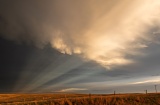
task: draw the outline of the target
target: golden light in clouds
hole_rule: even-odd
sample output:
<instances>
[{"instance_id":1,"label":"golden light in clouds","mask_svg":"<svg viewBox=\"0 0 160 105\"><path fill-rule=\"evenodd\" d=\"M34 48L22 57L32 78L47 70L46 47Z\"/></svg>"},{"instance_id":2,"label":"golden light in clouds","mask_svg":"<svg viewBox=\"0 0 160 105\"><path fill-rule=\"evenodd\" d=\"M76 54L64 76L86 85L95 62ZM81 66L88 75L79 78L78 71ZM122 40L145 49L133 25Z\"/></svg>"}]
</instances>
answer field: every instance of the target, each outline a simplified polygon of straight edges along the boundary
<instances>
[{"instance_id":1,"label":"golden light in clouds","mask_svg":"<svg viewBox=\"0 0 160 105\"><path fill-rule=\"evenodd\" d=\"M105 87L109 84L122 85L121 83L128 83L132 82L136 84L155 82L158 84L159 80L147 81L150 79L142 80L138 80L141 77L148 75L158 75L159 71L159 58L160 30L160 0L62 0L16 0L9 2L9 0L1 0L0 5L0 37L2 37L2 46L4 46L4 52L2 47L2 54L8 52L15 46L14 52L9 54L8 59L6 56L4 64L11 64L11 67L3 68L11 72L5 76L6 78L11 77L8 81L15 77L16 83L13 90L16 91L18 90L26 92L32 91L42 87L42 88L46 86L46 90L54 88L65 87L69 85L76 84L67 88L60 90L62 91L79 91L87 88L74 88L77 87L81 87L81 82L85 82L87 84L96 81L93 86L102 80L101 84L107 84ZM22 44L21 46L14 45L8 46L13 43L9 41L13 41ZM35 46L45 49L39 49L32 47ZM15 56L14 58L10 60L9 56ZM108 70L113 70L111 71L104 71L105 67ZM12 70L14 65L17 67ZM15 59L18 62L14 63ZM89 85L82 85L88 87ZM10 50L6 50L8 47ZM23 53L20 56L19 53ZM18 56L21 59L17 59ZM133 80L137 78L137 81ZM6 42L7 46L5 46ZM51 85L51 87L47 86Z\"/></svg>"},{"instance_id":2,"label":"golden light in clouds","mask_svg":"<svg viewBox=\"0 0 160 105\"><path fill-rule=\"evenodd\" d=\"M82 57L86 59L95 61L103 66L108 67L119 65L123 65L133 63L134 61L125 57L128 55L135 55L140 54L139 49L148 47L148 41L153 42L152 37L154 35L147 35L150 28L157 26L159 26L160 22L159 20L160 14L159 10L160 8L160 0L86 0L68 0L62 1L58 0L38 1L33 1L25 2L19 1L13 5L9 4L4 5L3 7L6 12L0 11L0 14L2 14L2 19L4 18L8 24L3 24L0 26L2 27L1 32L3 37L12 40L20 42L33 43L39 47L42 47L46 44L51 43L52 47L63 53L71 55L72 54L78 54ZM8 5L12 9L6 9ZM23 9L19 10L19 5ZM31 8L35 8L34 12ZM4 26L6 25L6 29Z\"/></svg>"},{"instance_id":3,"label":"golden light in clouds","mask_svg":"<svg viewBox=\"0 0 160 105\"><path fill-rule=\"evenodd\" d=\"M159 84L160 82L159 76L152 76L154 77L144 78L143 78L138 81L131 83L129 84L140 84L151 83L149 84L154 83Z\"/></svg>"},{"instance_id":4,"label":"golden light in clouds","mask_svg":"<svg viewBox=\"0 0 160 105\"><path fill-rule=\"evenodd\" d=\"M88 90L84 88L66 88L68 89L63 89L57 92L70 92L79 91Z\"/></svg>"},{"instance_id":5,"label":"golden light in clouds","mask_svg":"<svg viewBox=\"0 0 160 105\"><path fill-rule=\"evenodd\" d=\"M70 54L76 53L80 54L85 58L96 61L97 62L106 67L109 67L115 65L123 65L135 62L131 60L126 58L126 54L130 54L134 55L138 54L138 50L136 49L148 47L147 46L147 45L142 42L141 44L141 39L147 41L148 39L149 41L151 36L148 37L148 36L144 34L153 24L153 22L158 21L158 17L160 16L159 11L156 10L159 9L160 4L160 0L133 0L135 1L125 0L121 1L117 0L119 1L109 1L104 1L100 3L101 2L95 1L90 1L90 5L87 7L91 9L91 14L92 12L93 16L91 19L91 24L88 29L83 32L83 33L79 35L79 33L73 35L69 35L70 39L74 39L72 44L66 43L65 39L62 38L64 37L58 37L58 39L54 39L52 42L53 47L58 49L60 52ZM59 30L61 34L60 35L60 36L64 34L63 31Z\"/></svg>"}]
</instances>

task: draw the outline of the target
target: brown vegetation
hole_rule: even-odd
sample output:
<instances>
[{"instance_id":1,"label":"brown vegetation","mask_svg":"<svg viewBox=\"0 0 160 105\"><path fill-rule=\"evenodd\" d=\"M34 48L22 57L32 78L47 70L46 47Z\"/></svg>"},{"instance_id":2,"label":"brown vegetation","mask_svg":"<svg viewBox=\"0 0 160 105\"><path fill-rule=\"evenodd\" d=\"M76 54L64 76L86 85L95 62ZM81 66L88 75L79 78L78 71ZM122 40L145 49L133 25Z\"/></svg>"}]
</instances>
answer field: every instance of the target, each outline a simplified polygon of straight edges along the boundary
<instances>
[{"instance_id":1,"label":"brown vegetation","mask_svg":"<svg viewBox=\"0 0 160 105\"><path fill-rule=\"evenodd\" d=\"M130 94L112 95L92 95L90 96L86 94L1 94L0 97L0 105L160 105L160 94Z\"/></svg>"}]
</instances>

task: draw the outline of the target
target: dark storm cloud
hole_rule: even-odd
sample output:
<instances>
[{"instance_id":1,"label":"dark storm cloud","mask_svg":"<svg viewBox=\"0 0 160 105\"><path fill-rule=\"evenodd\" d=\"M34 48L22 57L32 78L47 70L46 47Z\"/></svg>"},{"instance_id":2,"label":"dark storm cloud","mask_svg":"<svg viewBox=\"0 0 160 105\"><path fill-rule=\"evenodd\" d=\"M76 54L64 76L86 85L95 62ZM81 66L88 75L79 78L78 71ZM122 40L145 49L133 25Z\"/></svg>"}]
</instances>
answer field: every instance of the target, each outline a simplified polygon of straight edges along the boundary
<instances>
[{"instance_id":1,"label":"dark storm cloud","mask_svg":"<svg viewBox=\"0 0 160 105\"><path fill-rule=\"evenodd\" d=\"M159 43L159 15L157 11L159 2L157 1L151 5L149 0L145 2L139 1L128 1L126 0L122 1L116 0L112 1L102 0L104 2L98 1L81 1L67 0L63 1L57 0L52 1L48 0L0 0L0 36L6 39L0 39L0 46L1 50L0 57L0 85L0 92L9 91L21 91L26 92L33 91L55 91L59 89L65 90L65 88L76 89L81 89L88 92L87 88L92 90L101 89L108 91L113 91L112 87L116 86L122 88L121 85L127 88L132 86L130 83L138 82L137 79L146 78L160 74L159 69L160 56ZM44 49L40 49L31 45L35 45ZM109 85L111 86L107 89L104 89ZM98 85L103 87L95 87Z\"/></svg>"},{"instance_id":2,"label":"dark storm cloud","mask_svg":"<svg viewBox=\"0 0 160 105\"><path fill-rule=\"evenodd\" d=\"M8 0L0 0L0 30L1 36L7 39L13 40L18 43L22 43L33 44L39 47L42 47L48 43L52 45L52 47L62 53L73 54L78 54L85 59L89 60L93 60L104 66L108 68L119 65L125 65L135 62L131 60L133 59L128 59L125 57L129 54L136 54L138 49L137 48L141 48L145 46L145 44L141 44L141 39L148 40L148 36L143 35L143 31L147 31L148 27L152 27L152 24L156 21L158 21L157 17L159 16L156 11L160 3L157 1L153 3L149 7L145 7L152 1L145 2L145 4L141 1L121 1L117 0L111 1L107 0L97 1L92 0L86 1L81 1L67 0L63 1L55 0L54 1L48 0L26 0L28 1L16 0L12 1ZM155 14L152 18L149 17ZM144 17L140 15L143 13ZM141 26L143 28L137 28ZM140 8L133 8L138 7Z\"/></svg>"},{"instance_id":3,"label":"dark storm cloud","mask_svg":"<svg viewBox=\"0 0 160 105\"><path fill-rule=\"evenodd\" d=\"M1 71L0 76L0 84L2 84L4 85L1 85L0 90L2 92L11 91L16 82L19 78L18 78L26 62L27 57L29 56L30 52L28 52L32 49L30 47L20 46L15 45L13 42L4 40L5 39L0 38L0 73Z\"/></svg>"},{"instance_id":4,"label":"dark storm cloud","mask_svg":"<svg viewBox=\"0 0 160 105\"><path fill-rule=\"evenodd\" d=\"M87 27L87 23L88 23L91 16L89 13L89 9L86 9L87 5L87 2L76 2L74 1L70 2L66 1L62 1L36 0L26 0L28 1L16 0L12 1L8 0L1 0L0 3L0 28L1 36L11 40L18 41L19 43L23 42L27 43L31 43L35 44L40 47L51 41L52 41L53 36L57 36L56 30L57 31L61 30L65 31L66 37L70 37L66 34L76 34L76 30L78 32L83 32L83 30ZM73 23L76 23L76 28Z\"/></svg>"},{"instance_id":5,"label":"dark storm cloud","mask_svg":"<svg viewBox=\"0 0 160 105\"><path fill-rule=\"evenodd\" d=\"M31 46L22 45L20 44L16 44L12 41L8 41L1 38L0 39L0 46L1 50L0 55L0 83L4 85L1 85L0 87L0 91L3 92L9 92L13 91L14 88L17 84L17 80L18 82L20 78L23 82L20 84L20 87L22 87L30 81L46 68L50 64L58 57L60 57L64 59L64 60L68 58L67 55L62 55L58 52L50 47L49 45L47 46L43 49L39 49L35 47ZM26 75L22 75L25 76L21 78L21 76L25 71ZM54 63L56 66L58 61Z\"/></svg>"},{"instance_id":6,"label":"dark storm cloud","mask_svg":"<svg viewBox=\"0 0 160 105\"><path fill-rule=\"evenodd\" d=\"M128 83L132 83L132 81L138 78L143 78L148 76L152 76L159 73L159 51L159 45L153 43L152 47L147 47L149 48L144 49L144 52L148 54L147 57L143 57L139 56L139 57L134 59L138 61L138 63L137 64L125 66L119 66L119 68L115 68L112 70L106 71L106 69L99 65L94 62L89 62L85 63L80 66L65 73L56 71L57 72L52 72L53 76L58 74L56 73L63 74L56 78L55 78L32 90L32 92L51 92L61 89L70 88L74 87L75 88L85 88L90 89L82 91L87 93L92 90L93 94L95 92L99 92L104 91L108 93L114 90L114 88L118 91L122 92L126 92L125 91L123 88L129 88L126 91L130 91L135 89L136 88L132 89L133 86L129 85L125 86L125 85L122 86L118 83L125 83L126 80L129 80ZM1 79L0 83L4 85L0 87L2 93L3 92L19 91L26 86L32 86L31 81L45 71L46 69L45 73L51 73L50 69L54 70L54 68L52 68L48 69L49 65L52 65L52 67L55 67L59 65L64 61L70 58L72 56L66 55L60 54L60 53L52 49L51 47L47 46L43 49L38 49L34 47L14 44L13 42L4 40L5 39L1 39L1 49L3 49L1 52L1 60L0 62L1 66L0 71L1 69L1 73L0 77ZM136 85L137 89L138 90L142 91L142 89L146 86L140 85ZM91 87L94 86L98 83L102 85L99 87ZM115 86L107 87L113 84L118 84ZM44 75L40 78L43 78L48 75ZM89 84L92 83L91 86L85 84ZM16 84L17 85L19 86L15 88ZM61 60L57 60L58 57ZM18 82L20 80L23 82ZM105 86L104 84L106 84L106 88ZM24 74L25 72L25 75L21 75ZM148 88L151 87L150 85Z\"/></svg>"}]
</instances>

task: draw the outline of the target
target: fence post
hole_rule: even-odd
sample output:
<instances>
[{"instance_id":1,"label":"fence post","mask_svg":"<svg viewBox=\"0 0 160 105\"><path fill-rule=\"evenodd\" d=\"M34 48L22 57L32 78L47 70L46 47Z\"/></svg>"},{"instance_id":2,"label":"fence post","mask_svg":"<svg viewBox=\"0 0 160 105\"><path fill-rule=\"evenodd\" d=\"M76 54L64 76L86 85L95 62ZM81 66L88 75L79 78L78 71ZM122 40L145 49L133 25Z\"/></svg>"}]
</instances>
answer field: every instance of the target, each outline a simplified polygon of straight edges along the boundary
<instances>
[{"instance_id":1,"label":"fence post","mask_svg":"<svg viewBox=\"0 0 160 105\"><path fill-rule=\"evenodd\" d=\"M146 92L147 95L147 90L145 90Z\"/></svg>"},{"instance_id":2,"label":"fence post","mask_svg":"<svg viewBox=\"0 0 160 105\"><path fill-rule=\"evenodd\" d=\"M157 94L157 85L155 85L155 90Z\"/></svg>"}]
</instances>

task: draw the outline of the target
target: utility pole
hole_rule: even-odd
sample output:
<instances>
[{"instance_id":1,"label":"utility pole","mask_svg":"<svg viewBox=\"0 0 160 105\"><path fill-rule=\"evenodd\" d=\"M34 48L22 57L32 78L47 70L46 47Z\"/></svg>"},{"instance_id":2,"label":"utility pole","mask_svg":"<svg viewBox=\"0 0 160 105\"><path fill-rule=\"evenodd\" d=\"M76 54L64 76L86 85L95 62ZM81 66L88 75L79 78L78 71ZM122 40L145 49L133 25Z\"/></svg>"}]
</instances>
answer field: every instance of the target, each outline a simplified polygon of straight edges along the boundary
<instances>
[{"instance_id":1,"label":"utility pole","mask_svg":"<svg viewBox=\"0 0 160 105\"><path fill-rule=\"evenodd\" d=\"M147 90L145 90L146 92L147 95Z\"/></svg>"},{"instance_id":2,"label":"utility pole","mask_svg":"<svg viewBox=\"0 0 160 105\"><path fill-rule=\"evenodd\" d=\"M157 94L157 85L155 85L155 90Z\"/></svg>"}]
</instances>

